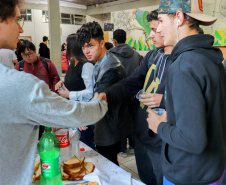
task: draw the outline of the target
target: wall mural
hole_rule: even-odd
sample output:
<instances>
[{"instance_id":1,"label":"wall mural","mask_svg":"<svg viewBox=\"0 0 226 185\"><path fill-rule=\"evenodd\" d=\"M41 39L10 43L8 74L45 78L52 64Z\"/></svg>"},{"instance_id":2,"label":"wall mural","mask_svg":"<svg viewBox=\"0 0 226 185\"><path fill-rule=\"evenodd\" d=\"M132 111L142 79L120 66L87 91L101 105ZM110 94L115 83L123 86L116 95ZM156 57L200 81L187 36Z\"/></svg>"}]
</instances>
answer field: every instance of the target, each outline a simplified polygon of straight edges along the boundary
<instances>
[{"instance_id":1,"label":"wall mural","mask_svg":"<svg viewBox=\"0 0 226 185\"><path fill-rule=\"evenodd\" d=\"M130 45L131 46L136 48L136 50L145 51L155 49L155 47L152 42L148 37L150 33L151 29L150 28L150 22L147 21L146 17L148 14L148 12L155 8L152 7L144 7L146 8L131 10L127 10L115 12L112 12L112 23L114 23L115 27L115 29L120 29L118 28L124 29L127 33L127 39L126 43ZM204 4L206 12L204 13L209 14L215 16L218 18L218 22L215 23L212 27L206 28L205 34L209 34L213 35L215 39L214 44L214 46L226 46L226 29L223 22L225 16L219 14L213 15L213 11L215 10L216 2L212 2L211 0L204 0ZM220 2L220 0L216 1Z\"/></svg>"},{"instance_id":2,"label":"wall mural","mask_svg":"<svg viewBox=\"0 0 226 185\"><path fill-rule=\"evenodd\" d=\"M226 46L226 28L222 28L221 30L215 30L215 39L214 46Z\"/></svg>"},{"instance_id":3,"label":"wall mural","mask_svg":"<svg viewBox=\"0 0 226 185\"><path fill-rule=\"evenodd\" d=\"M152 42L148 37L149 36L151 31L150 26L150 22L147 21L147 18L146 18L149 13L148 11L144 11L140 9L135 9L132 13L132 17L138 22L141 27L135 27L131 28L128 30L126 31L137 30L143 30L143 35L145 36L139 36L139 39L134 38L136 37L126 39L128 40L125 42L132 47L136 48L136 50L141 51L148 51L151 49L155 49L155 47Z\"/></svg>"},{"instance_id":4,"label":"wall mural","mask_svg":"<svg viewBox=\"0 0 226 185\"><path fill-rule=\"evenodd\" d=\"M149 12L148 11L144 11L140 9L136 9L131 12L131 10L129 11L112 12L112 23L114 23L115 27L115 29L124 29L127 33L127 39L126 43L132 47L136 48L136 50L141 51L148 51L151 49L155 49L155 47L152 42L148 37L151 31L150 26L150 22L148 22L146 18Z\"/></svg>"}]
</instances>

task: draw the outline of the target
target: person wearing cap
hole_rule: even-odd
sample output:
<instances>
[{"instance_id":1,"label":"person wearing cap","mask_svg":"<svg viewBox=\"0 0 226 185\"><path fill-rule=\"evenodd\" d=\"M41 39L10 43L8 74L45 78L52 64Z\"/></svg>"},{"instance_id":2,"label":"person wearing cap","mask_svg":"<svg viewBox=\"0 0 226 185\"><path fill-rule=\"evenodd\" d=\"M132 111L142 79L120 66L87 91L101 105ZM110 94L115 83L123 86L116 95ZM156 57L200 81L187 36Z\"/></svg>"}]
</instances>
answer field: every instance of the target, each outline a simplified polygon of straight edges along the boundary
<instances>
[{"instance_id":1,"label":"person wearing cap","mask_svg":"<svg viewBox=\"0 0 226 185\"><path fill-rule=\"evenodd\" d=\"M157 30L164 39L164 45L171 45L175 46L171 54L172 63L168 69L165 95L167 115L161 116L157 115L150 109L147 121L151 130L159 135L163 142L162 147L162 166L164 178L163 181L164 185L172 184L187 185L219 185L222 180L226 162L226 115L226 87L224 67L222 63L223 57L221 51L217 48L213 48L214 39L212 35L198 34L199 25L212 25L216 20L216 18L203 14L202 0L161 0L159 8L159 25Z\"/></svg>"}]
</instances>

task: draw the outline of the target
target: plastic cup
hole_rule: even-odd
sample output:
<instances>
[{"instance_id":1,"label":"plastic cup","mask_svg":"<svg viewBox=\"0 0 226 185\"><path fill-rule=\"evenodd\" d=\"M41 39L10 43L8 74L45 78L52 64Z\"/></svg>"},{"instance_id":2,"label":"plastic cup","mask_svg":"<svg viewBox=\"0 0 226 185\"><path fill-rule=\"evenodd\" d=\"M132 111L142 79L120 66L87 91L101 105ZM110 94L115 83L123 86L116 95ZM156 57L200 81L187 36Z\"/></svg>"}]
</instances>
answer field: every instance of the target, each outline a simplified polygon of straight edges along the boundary
<instances>
[{"instance_id":1,"label":"plastic cup","mask_svg":"<svg viewBox=\"0 0 226 185\"><path fill-rule=\"evenodd\" d=\"M146 93L144 89L141 89L136 95L137 100L138 99L143 99L138 95L142 94L145 94Z\"/></svg>"}]
</instances>

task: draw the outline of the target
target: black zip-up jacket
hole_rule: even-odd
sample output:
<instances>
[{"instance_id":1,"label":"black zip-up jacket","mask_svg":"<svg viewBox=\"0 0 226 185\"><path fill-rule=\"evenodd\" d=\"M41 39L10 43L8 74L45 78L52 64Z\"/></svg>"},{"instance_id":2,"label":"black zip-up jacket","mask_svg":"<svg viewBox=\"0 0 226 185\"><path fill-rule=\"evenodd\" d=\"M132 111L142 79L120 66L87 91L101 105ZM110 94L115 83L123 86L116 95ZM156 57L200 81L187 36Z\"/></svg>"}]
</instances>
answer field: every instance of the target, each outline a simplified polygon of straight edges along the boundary
<instances>
[{"instance_id":1,"label":"black zip-up jacket","mask_svg":"<svg viewBox=\"0 0 226 185\"><path fill-rule=\"evenodd\" d=\"M94 141L96 145L103 146L109 146L115 144L120 141L121 137L120 130L121 125L124 123L121 121L125 115L126 117L128 116L123 114L124 113L123 108L124 110L123 102L119 103L108 101L108 111L104 117L99 121L95 124L94 133ZM95 80L94 88L94 92L98 92L98 93L102 92L106 89L114 84L126 76L126 74L123 66L119 60L110 52L108 51L102 58L102 59L95 64L94 69L94 76Z\"/></svg>"},{"instance_id":2,"label":"black zip-up jacket","mask_svg":"<svg viewBox=\"0 0 226 185\"><path fill-rule=\"evenodd\" d=\"M171 62L168 54L164 54L164 49L160 47L160 49L149 51L141 62L140 66L132 73L132 75L127 78L122 80L116 84L106 90L105 90L107 97L108 102L114 102L116 103L123 102L130 108L134 108L131 105L131 101L139 90L143 89L147 92L152 93L164 94L165 90L166 76L166 72ZM136 108L134 131L141 143L154 152L161 153L161 140L158 135L149 130L147 121L148 113L147 111L148 107L136 100L140 104ZM165 109L165 101L163 96L161 103L159 107ZM133 125L129 124L126 127L132 130Z\"/></svg>"},{"instance_id":3,"label":"black zip-up jacket","mask_svg":"<svg viewBox=\"0 0 226 185\"><path fill-rule=\"evenodd\" d=\"M46 44L42 43L40 43L39 47L40 45L39 52L40 56L42 56L42 57L50 59L50 51Z\"/></svg>"},{"instance_id":4,"label":"black zip-up jacket","mask_svg":"<svg viewBox=\"0 0 226 185\"><path fill-rule=\"evenodd\" d=\"M162 167L164 176L170 181L177 185L206 185L217 181L221 176L225 168L226 160L226 96L226 86L225 73L222 61L223 59L221 51L217 48L212 47L214 39L211 35L192 35L181 40L175 47L171 55L172 63L169 68L167 73L166 94L166 106L168 123L160 123L157 132L163 142L162 151Z\"/></svg>"}]
</instances>

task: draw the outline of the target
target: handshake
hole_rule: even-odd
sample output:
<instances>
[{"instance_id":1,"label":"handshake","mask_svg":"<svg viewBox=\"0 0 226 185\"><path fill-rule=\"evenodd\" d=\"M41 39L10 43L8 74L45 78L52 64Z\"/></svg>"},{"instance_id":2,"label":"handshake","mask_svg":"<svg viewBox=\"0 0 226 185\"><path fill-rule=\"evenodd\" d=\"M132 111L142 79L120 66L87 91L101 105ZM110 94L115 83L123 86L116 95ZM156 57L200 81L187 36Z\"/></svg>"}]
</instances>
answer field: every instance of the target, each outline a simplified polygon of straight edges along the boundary
<instances>
[{"instance_id":1,"label":"handshake","mask_svg":"<svg viewBox=\"0 0 226 185\"><path fill-rule=\"evenodd\" d=\"M95 93L93 98L95 98L99 100L100 101L106 101L107 103L107 98L106 93ZM79 127L79 130L81 131L85 130L84 131L88 129L88 127L86 126L82 126L84 127Z\"/></svg>"},{"instance_id":2,"label":"handshake","mask_svg":"<svg viewBox=\"0 0 226 185\"><path fill-rule=\"evenodd\" d=\"M107 103L107 98L106 93L95 93L94 96L94 98L96 98L101 101L106 101Z\"/></svg>"}]
</instances>

